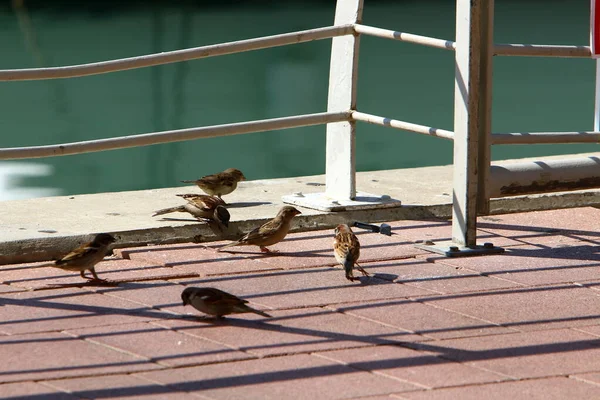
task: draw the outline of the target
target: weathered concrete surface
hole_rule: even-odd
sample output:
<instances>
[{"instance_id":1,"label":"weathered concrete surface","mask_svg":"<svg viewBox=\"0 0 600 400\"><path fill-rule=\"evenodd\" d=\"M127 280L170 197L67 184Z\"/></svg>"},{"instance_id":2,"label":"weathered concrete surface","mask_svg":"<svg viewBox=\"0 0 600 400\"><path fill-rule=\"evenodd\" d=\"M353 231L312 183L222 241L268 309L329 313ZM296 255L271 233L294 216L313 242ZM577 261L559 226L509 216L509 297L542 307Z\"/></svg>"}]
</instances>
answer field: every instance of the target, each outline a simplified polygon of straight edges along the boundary
<instances>
[{"instance_id":1,"label":"weathered concrete surface","mask_svg":"<svg viewBox=\"0 0 600 400\"><path fill-rule=\"evenodd\" d=\"M202 193L196 186L124 192L68 196L0 202L0 264L49 260L65 253L76 245L90 238L90 234L100 232L114 233L118 239L117 248L148 244L210 241L225 238L236 238L274 216L282 205L281 196L300 191L306 193L323 192L325 175L316 176L242 182L234 193L224 198L230 205L231 222L228 230L222 233L212 231L207 224L198 222L186 213L176 213L163 216L171 219L151 216L154 210L185 203L174 194L183 193ZM368 211L349 211L330 213L301 208L303 214L295 218L293 232L330 228L339 223L357 220L370 222L437 217L447 218L451 217L452 166L420 168L357 173L357 188L361 191L379 195L386 194L403 202L401 207ZM498 214L547 209L600 205L600 190L590 190L577 192L524 196L492 200L492 214ZM547 161L565 157L544 157Z\"/></svg>"}]
</instances>

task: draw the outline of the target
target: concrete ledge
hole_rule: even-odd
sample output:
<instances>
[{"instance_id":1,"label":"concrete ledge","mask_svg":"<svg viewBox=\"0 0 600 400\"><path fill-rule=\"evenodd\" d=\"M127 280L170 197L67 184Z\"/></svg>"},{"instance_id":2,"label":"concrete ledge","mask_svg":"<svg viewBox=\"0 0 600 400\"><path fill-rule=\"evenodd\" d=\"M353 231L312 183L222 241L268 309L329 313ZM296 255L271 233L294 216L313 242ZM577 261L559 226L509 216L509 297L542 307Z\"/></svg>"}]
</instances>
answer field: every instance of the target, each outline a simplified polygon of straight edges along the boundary
<instances>
[{"instance_id":1,"label":"concrete ledge","mask_svg":"<svg viewBox=\"0 0 600 400\"><path fill-rule=\"evenodd\" d=\"M226 197L232 219L228 230L222 233L212 231L207 224L196 221L187 214L175 213L160 217L151 217L154 210L184 203L175 193L200 193L199 188L190 186L150 190L41 198L0 203L0 220L2 224L0 235L0 264L20 263L51 260L61 256L77 245L89 239L93 233L108 232L115 234L118 240L115 247L127 247L144 245L189 242L205 242L224 239L235 239L274 216L282 205L281 196L295 192L314 193L324 191L325 175L242 182L234 193ZM372 210L343 211L330 213L302 208L302 214L294 219L293 232L334 228L339 223L352 221L377 222L410 219L451 218L452 166L432 167L357 173L357 187L362 191L380 195L386 194L403 202L400 207ZM491 214L502 214L528 211L600 205L600 189L492 199ZM565 156L538 158L546 160L565 158Z\"/></svg>"}]
</instances>

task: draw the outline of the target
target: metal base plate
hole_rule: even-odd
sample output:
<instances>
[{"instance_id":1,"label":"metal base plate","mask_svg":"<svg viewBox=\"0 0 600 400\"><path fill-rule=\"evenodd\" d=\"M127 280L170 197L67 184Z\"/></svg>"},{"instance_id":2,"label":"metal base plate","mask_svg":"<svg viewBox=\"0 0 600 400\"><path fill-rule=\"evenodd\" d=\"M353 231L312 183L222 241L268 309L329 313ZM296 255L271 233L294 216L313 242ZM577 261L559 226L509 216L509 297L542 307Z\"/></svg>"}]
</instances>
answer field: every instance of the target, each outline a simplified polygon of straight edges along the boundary
<instances>
[{"instance_id":1,"label":"metal base plate","mask_svg":"<svg viewBox=\"0 0 600 400\"><path fill-rule=\"evenodd\" d=\"M377 195L361 192L357 192L355 200L336 200L328 196L324 193L315 193L303 194L299 192L292 195L281 196L284 203L324 211L364 210L371 209L400 207L402 201L394 199L387 195Z\"/></svg>"},{"instance_id":2,"label":"metal base plate","mask_svg":"<svg viewBox=\"0 0 600 400\"><path fill-rule=\"evenodd\" d=\"M504 252L504 248L494 246L492 243L487 242L482 245L477 245L474 247L459 246L452 241L427 242L415 244L415 247L421 249L443 255L447 257L464 257L481 255L500 254Z\"/></svg>"}]
</instances>

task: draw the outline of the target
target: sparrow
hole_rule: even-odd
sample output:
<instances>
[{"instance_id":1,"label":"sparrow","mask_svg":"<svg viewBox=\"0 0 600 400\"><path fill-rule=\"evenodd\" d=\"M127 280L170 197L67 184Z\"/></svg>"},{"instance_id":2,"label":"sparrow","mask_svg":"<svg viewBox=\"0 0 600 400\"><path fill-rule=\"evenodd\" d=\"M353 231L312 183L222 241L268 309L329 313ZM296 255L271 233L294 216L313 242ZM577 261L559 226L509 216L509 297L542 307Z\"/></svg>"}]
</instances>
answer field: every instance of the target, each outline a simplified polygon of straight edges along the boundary
<instances>
[{"instance_id":1,"label":"sparrow","mask_svg":"<svg viewBox=\"0 0 600 400\"><path fill-rule=\"evenodd\" d=\"M68 271L79 271L82 278L86 279L90 279L85 276L84 272L87 270L91 271L94 280L102 281L98 277L95 271L94 266L103 259L107 252L110 244L117 240L112 235L105 233L101 233L96 235L93 241L77 248L58 260L56 260L53 266Z\"/></svg>"},{"instance_id":2,"label":"sparrow","mask_svg":"<svg viewBox=\"0 0 600 400\"><path fill-rule=\"evenodd\" d=\"M222 172L206 176L196 180L182 180L183 183L194 183L207 194L221 198L223 195L227 195L234 191L237 187L238 182L246 180L246 178L240 170L233 168L229 168Z\"/></svg>"},{"instance_id":3,"label":"sparrow","mask_svg":"<svg viewBox=\"0 0 600 400\"><path fill-rule=\"evenodd\" d=\"M184 289L181 295L183 306L190 305L199 311L220 318L227 314L247 313L251 312L266 317L272 317L269 314L246 305L247 301L215 288L207 288L189 287Z\"/></svg>"},{"instance_id":4,"label":"sparrow","mask_svg":"<svg viewBox=\"0 0 600 400\"><path fill-rule=\"evenodd\" d=\"M229 247L247 245L255 245L260 247L261 252L268 253L276 252L268 249L266 246L273 245L283 240L287 234L290 228L291 222L294 216L302 213L292 206L285 206L281 208L276 217L248 233L238 240L221 247L218 251L221 251Z\"/></svg>"},{"instance_id":5,"label":"sparrow","mask_svg":"<svg viewBox=\"0 0 600 400\"><path fill-rule=\"evenodd\" d=\"M335 229L335 239L333 244L334 254L337 262L344 267L346 278L351 281L358 280L353 274L354 265L365 277L370 275L361 267L357 264L360 254L360 244L356 236L348 225L344 224L340 224Z\"/></svg>"},{"instance_id":6,"label":"sparrow","mask_svg":"<svg viewBox=\"0 0 600 400\"><path fill-rule=\"evenodd\" d=\"M184 198L187 202L185 205L167 208L156 211L152 216L156 216L174 212L187 212L196 218L210 220L214 221L228 227L230 216L228 210L224 207L225 203L221 198L206 195L186 194L178 194L177 196Z\"/></svg>"}]
</instances>

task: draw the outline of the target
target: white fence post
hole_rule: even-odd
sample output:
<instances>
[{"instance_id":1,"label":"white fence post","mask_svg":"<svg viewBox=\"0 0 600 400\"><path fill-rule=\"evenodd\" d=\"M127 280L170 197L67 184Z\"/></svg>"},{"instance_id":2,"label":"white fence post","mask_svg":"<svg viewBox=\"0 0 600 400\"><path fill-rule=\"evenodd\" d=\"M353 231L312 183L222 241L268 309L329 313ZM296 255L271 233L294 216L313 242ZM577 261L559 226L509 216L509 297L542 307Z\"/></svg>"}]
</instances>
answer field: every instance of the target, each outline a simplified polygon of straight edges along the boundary
<instances>
[{"instance_id":1,"label":"white fence post","mask_svg":"<svg viewBox=\"0 0 600 400\"><path fill-rule=\"evenodd\" d=\"M491 68L491 29L493 13L493 0L457 0L456 19L455 98L454 131L454 167L452 241L461 246L476 247L476 227L478 192L478 180L484 185L489 171L489 145L490 113Z\"/></svg>"},{"instance_id":2,"label":"white fence post","mask_svg":"<svg viewBox=\"0 0 600 400\"><path fill-rule=\"evenodd\" d=\"M595 61L596 66L595 87L595 99L594 120L594 126L593 130L596 132L600 131L600 59L597 58Z\"/></svg>"},{"instance_id":3,"label":"white fence post","mask_svg":"<svg viewBox=\"0 0 600 400\"><path fill-rule=\"evenodd\" d=\"M494 20L494 0L483 1L481 15L480 76L479 123L478 164L477 213L480 215L486 215L490 213L490 192L491 160L492 130L492 94L493 82Z\"/></svg>"},{"instance_id":4,"label":"white fence post","mask_svg":"<svg viewBox=\"0 0 600 400\"><path fill-rule=\"evenodd\" d=\"M338 200L350 200L356 197L355 168L355 121L327 123L326 154L326 196ZM328 98L328 112L352 110L356 108L356 91L358 62L359 40L358 36L350 35L332 38L332 46ZM334 25L360 23L362 18L363 0L337 0Z\"/></svg>"}]
</instances>

